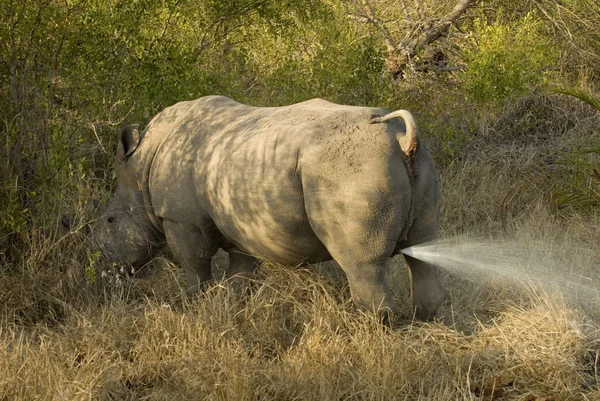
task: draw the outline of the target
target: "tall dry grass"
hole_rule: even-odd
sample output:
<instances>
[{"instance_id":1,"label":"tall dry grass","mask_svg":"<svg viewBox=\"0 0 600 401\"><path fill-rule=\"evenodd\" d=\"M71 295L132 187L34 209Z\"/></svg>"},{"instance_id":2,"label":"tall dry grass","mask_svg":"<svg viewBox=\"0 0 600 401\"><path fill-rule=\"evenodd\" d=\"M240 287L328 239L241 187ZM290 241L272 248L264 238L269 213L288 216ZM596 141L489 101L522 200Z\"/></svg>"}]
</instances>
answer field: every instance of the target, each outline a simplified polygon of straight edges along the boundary
<instances>
[{"instance_id":1,"label":"tall dry grass","mask_svg":"<svg viewBox=\"0 0 600 401\"><path fill-rule=\"evenodd\" d=\"M406 272L401 256L392 260L398 295L406 304L393 329L380 324L375 316L355 310L342 274L333 262L309 268L291 269L265 263L248 295L236 294L227 283L217 282L191 303L185 302L181 275L167 255L154 262L154 274L114 287L97 277L94 285L86 280L84 271L95 263L84 225L95 214L87 198L74 202L83 205L71 231L41 229L27 234L28 247L0 267L0 400L291 400L556 400L600 400L600 300L596 297L600 286L600 214L554 203L555 179L569 173L552 149L584 141L596 116L584 110L564 124L564 106L534 104L527 110L508 110L514 117L497 120L470 143L451 163L438 163L443 195L442 230L444 237L513 240L528 248L542 247L549 257L567 261L564 266L549 262L546 273L549 278L561 268L590 278L590 292L577 294L554 286L539 287L530 282L445 270L441 271L450 299L440 310L437 322L422 324L411 320ZM534 117L557 130L543 140L525 119ZM514 138L519 120L529 130ZM214 262L217 271L227 262L222 256Z\"/></svg>"},{"instance_id":2,"label":"tall dry grass","mask_svg":"<svg viewBox=\"0 0 600 401\"><path fill-rule=\"evenodd\" d=\"M496 301L495 317L487 323L478 322L469 333L441 323L411 324L392 330L381 325L374 316L357 313L348 301L343 286L331 283L309 270L292 270L268 264L259 278L260 285L248 298L242 298L226 285L216 284L191 304L173 305L149 298L129 302L114 300L106 305L78 307L58 326L39 325L26 328L4 324L0 333L0 367L4 373L0 381L0 392L5 400L56 399L249 399L361 399L474 399L485 394L503 392L506 399L526 399L530 396L551 396L557 399L592 399L598 396L597 339L582 313L566 304L560 295L544 293L530 296L526 307L516 304L488 285L488 301Z\"/></svg>"}]
</instances>

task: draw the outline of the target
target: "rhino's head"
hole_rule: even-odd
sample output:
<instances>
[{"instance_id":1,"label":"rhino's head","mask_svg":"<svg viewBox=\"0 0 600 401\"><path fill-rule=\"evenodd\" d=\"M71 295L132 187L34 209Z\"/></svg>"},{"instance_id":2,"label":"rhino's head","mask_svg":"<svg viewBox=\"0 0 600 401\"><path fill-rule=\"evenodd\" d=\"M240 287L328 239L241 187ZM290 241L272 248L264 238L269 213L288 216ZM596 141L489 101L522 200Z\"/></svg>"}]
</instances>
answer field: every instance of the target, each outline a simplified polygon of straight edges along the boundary
<instances>
[{"instance_id":1,"label":"rhino's head","mask_svg":"<svg viewBox=\"0 0 600 401\"><path fill-rule=\"evenodd\" d=\"M121 133L120 141L117 152L115 167L117 182L117 188L114 196L108 205L103 215L95 225L94 232L98 241L103 259L112 264L128 271L136 270L148 262L164 245L164 236L153 224L146 210L142 188L143 163L139 155L135 152L139 145L140 139L136 126L126 126Z\"/></svg>"}]
</instances>

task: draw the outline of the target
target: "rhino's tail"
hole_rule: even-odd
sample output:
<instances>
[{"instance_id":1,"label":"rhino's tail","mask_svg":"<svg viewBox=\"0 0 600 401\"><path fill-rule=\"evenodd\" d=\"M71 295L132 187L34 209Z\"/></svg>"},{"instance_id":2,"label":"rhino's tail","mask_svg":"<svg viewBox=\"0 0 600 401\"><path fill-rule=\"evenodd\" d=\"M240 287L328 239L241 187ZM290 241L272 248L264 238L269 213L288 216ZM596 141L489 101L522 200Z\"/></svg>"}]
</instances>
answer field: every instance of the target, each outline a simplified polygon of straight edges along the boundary
<instances>
[{"instance_id":1,"label":"rhino's tail","mask_svg":"<svg viewBox=\"0 0 600 401\"><path fill-rule=\"evenodd\" d=\"M382 123L394 118L400 117L404 120L406 128L406 134L402 136L397 136L398 141L404 154L408 157L413 157L418 149L418 143L417 126L414 118L410 112L406 110L397 110L386 115L372 118L370 122L373 123Z\"/></svg>"}]
</instances>

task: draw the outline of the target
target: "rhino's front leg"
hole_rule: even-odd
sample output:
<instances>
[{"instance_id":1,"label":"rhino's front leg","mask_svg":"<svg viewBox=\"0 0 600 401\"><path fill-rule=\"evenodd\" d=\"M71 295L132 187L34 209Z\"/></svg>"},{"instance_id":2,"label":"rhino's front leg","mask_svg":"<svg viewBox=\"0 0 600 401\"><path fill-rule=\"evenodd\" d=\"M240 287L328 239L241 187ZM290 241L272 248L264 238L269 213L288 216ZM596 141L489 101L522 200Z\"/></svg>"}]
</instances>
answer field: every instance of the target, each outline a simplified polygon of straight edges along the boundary
<instances>
[{"instance_id":1,"label":"rhino's front leg","mask_svg":"<svg viewBox=\"0 0 600 401\"><path fill-rule=\"evenodd\" d=\"M210 249L201 230L191 224L172 222L174 221L164 221L163 225L168 245L181 265L186 275L187 287L186 294L190 299L201 290L204 285L211 279L211 259L216 251Z\"/></svg>"},{"instance_id":2,"label":"rhino's front leg","mask_svg":"<svg viewBox=\"0 0 600 401\"><path fill-rule=\"evenodd\" d=\"M253 276L260 262L254 257L243 252L235 247L226 250L229 256L229 266L227 270L227 277L231 280L241 282L245 281Z\"/></svg>"},{"instance_id":3,"label":"rhino's front leg","mask_svg":"<svg viewBox=\"0 0 600 401\"><path fill-rule=\"evenodd\" d=\"M238 249L237 247L225 249L229 256L229 265L226 272L227 281L228 281L236 293L249 295L251 287L251 279L254 275L260 261Z\"/></svg>"}]
</instances>

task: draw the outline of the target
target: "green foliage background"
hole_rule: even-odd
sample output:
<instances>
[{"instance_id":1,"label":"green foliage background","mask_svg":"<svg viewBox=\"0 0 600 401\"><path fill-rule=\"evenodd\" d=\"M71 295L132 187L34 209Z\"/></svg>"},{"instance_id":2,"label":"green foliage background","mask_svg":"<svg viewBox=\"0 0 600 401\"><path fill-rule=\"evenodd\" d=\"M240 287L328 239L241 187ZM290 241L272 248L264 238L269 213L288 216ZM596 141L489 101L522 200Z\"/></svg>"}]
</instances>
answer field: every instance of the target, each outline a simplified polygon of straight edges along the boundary
<instances>
[{"instance_id":1,"label":"green foliage background","mask_svg":"<svg viewBox=\"0 0 600 401\"><path fill-rule=\"evenodd\" d=\"M595 90L600 79L600 20L596 3L585 0L493 1L477 3L444 39L421 51L417 59L424 59L431 50L443 50L451 65L462 66L462 70L446 73L409 73L405 80L395 80L385 73L385 45L379 30L356 17L356 3L340 0L259 1L255 0L0 0L0 184L0 247L6 262L17 258L32 230L57 230L61 213L77 216L82 222L95 214L90 199L105 196L112 185L111 166L117 131L124 122L146 123L155 113L175 102L211 94L226 95L254 105L275 106L318 97L341 103L411 109L418 117L423 133L433 144L438 162L446 166L465 156L466 146L501 119L503 111L527 97L542 94L547 86L585 86ZM393 34L402 34L406 21L399 2L380 0L371 2L384 21L387 15ZM455 2L447 0L443 2L422 1L425 18L433 18L436 10L451 9ZM597 130L589 134L597 139Z\"/></svg>"},{"instance_id":2,"label":"green foliage background","mask_svg":"<svg viewBox=\"0 0 600 401\"><path fill-rule=\"evenodd\" d=\"M470 98L484 104L501 101L523 95L542 86L548 78L552 79L552 69L557 67L559 53L548 31L548 27L533 13L528 13L522 18L505 23L500 20L491 23L484 19L475 19L472 35L476 45L467 51L466 58L469 67L464 73L465 88Z\"/></svg>"}]
</instances>

